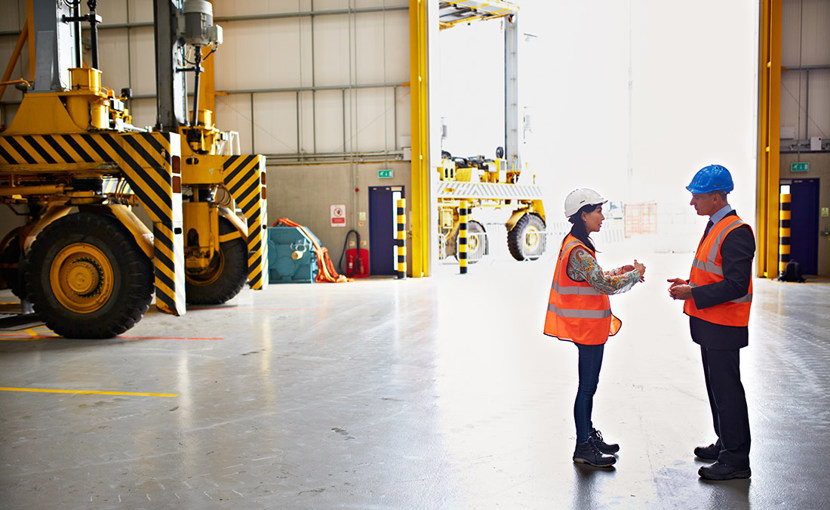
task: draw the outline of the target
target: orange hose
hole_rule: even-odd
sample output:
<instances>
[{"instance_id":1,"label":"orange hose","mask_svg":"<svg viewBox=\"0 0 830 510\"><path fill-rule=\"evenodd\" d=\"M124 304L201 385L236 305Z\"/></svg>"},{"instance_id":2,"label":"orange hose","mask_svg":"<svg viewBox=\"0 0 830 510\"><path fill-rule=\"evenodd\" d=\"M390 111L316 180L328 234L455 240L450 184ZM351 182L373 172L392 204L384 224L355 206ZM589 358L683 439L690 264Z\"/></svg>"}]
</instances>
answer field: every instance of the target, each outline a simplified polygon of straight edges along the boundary
<instances>
[{"instance_id":1,"label":"orange hose","mask_svg":"<svg viewBox=\"0 0 830 510\"><path fill-rule=\"evenodd\" d=\"M318 273L315 279L316 282L344 283L354 280L338 273L334 267L328 252L327 248L320 246L315 239L305 227L292 221L287 218L280 218L271 226L283 226L299 228L312 242L317 258Z\"/></svg>"}]
</instances>

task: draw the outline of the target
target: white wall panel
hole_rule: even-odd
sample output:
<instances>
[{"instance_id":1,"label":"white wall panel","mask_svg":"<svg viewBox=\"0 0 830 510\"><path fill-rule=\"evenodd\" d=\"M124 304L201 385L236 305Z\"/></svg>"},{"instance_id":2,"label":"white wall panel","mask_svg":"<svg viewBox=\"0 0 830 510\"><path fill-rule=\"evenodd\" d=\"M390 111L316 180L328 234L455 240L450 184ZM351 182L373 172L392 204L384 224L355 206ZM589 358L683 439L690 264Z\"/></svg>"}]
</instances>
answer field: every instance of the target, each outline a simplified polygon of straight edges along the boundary
<instances>
[{"instance_id":1,"label":"white wall panel","mask_svg":"<svg viewBox=\"0 0 830 510\"><path fill-rule=\"evenodd\" d=\"M314 112L315 108L314 99L314 94L311 90L298 93L298 104L299 112L298 116L300 124L299 126L300 136L300 153L315 153L315 131Z\"/></svg>"},{"instance_id":2,"label":"white wall panel","mask_svg":"<svg viewBox=\"0 0 830 510\"><path fill-rule=\"evenodd\" d=\"M258 153L296 153L298 149L297 103L295 93L263 93L254 95L254 150Z\"/></svg>"},{"instance_id":3,"label":"white wall panel","mask_svg":"<svg viewBox=\"0 0 830 510\"><path fill-rule=\"evenodd\" d=\"M830 109L830 70L822 70L798 71L794 68L802 67L830 65L830 30L826 30L830 23L830 0L784 0L782 7L782 67L791 69L782 71L781 98L781 118L782 136L804 140L813 136L827 137L830 132L830 118L827 114Z\"/></svg>"},{"instance_id":4,"label":"white wall panel","mask_svg":"<svg viewBox=\"0 0 830 510\"><path fill-rule=\"evenodd\" d=\"M0 31L19 31L24 21L27 17L26 0L0 0L0 25ZM16 42L17 36L14 36ZM4 62L8 62L7 58Z\"/></svg>"},{"instance_id":5,"label":"white wall panel","mask_svg":"<svg viewBox=\"0 0 830 510\"><path fill-rule=\"evenodd\" d=\"M310 65L311 29L310 17L295 18L239 21L222 23L224 31L224 41L215 54L216 62L216 89L223 90L285 88L311 85L312 78Z\"/></svg>"},{"instance_id":6,"label":"white wall panel","mask_svg":"<svg viewBox=\"0 0 830 510\"><path fill-rule=\"evenodd\" d=\"M314 0L314 9L318 11L342 9L357 9L378 8L403 7L408 5L407 0Z\"/></svg>"},{"instance_id":7,"label":"white wall panel","mask_svg":"<svg viewBox=\"0 0 830 510\"><path fill-rule=\"evenodd\" d=\"M111 0L109 1L102 1L97 3L96 12L102 19L102 24L122 24L128 22L127 13L127 5L126 0ZM86 10L87 8L86 2L82 2L81 5L82 12ZM86 22L83 27L85 32L88 25Z\"/></svg>"},{"instance_id":8,"label":"white wall panel","mask_svg":"<svg viewBox=\"0 0 830 510\"><path fill-rule=\"evenodd\" d=\"M9 62L15 48L18 36L0 36L0 61L3 71ZM28 55L25 49L21 53L10 77L11 80L23 78L28 80L29 76ZM2 98L3 101L18 102L22 100L22 92L18 91L14 86L7 86Z\"/></svg>"},{"instance_id":9,"label":"white wall panel","mask_svg":"<svg viewBox=\"0 0 830 510\"><path fill-rule=\"evenodd\" d=\"M127 35L128 29L118 29L103 30L99 32L99 67L102 72L102 85L112 89L118 94L121 89L130 85L129 60L125 57L128 53L128 42Z\"/></svg>"},{"instance_id":10,"label":"white wall panel","mask_svg":"<svg viewBox=\"0 0 830 510\"><path fill-rule=\"evenodd\" d=\"M344 152L344 140L343 95L342 91L336 91L320 91L315 94L316 147L318 152L325 153Z\"/></svg>"},{"instance_id":11,"label":"white wall panel","mask_svg":"<svg viewBox=\"0 0 830 510\"><path fill-rule=\"evenodd\" d=\"M307 11L311 9L311 0L247 0L243 1L227 0L214 0L214 17L243 16L269 14L290 13ZM319 9L317 5L314 6Z\"/></svg>"},{"instance_id":12,"label":"white wall panel","mask_svg":"<svg viewBox=\"0 0 830 510\"><path fill-rule=\"evenodd\" d=\"M807 137L813 137L818 136L822 138L826 138L830 137L830 70L812 71L811 74L809 100L809 115Z\"/></svg>"},{"instance_id":13,"label":"white wall panel","mask_svg":"<svg viewBox=\"0 0 830 510\"><path fill-rule=\"evenodd\" d=\"M130 46L131 86L134 94L139 95L144 95L148 94L155 95L156 91L155 82L155 52L154 31L153 27L138 27L130 30Z\"/></svg>"},{"instance_id":14,"label":"white wall panel","mask_svg":"<svg viewBox=\"0 0 830 510\"><path fill-rule=\"evenodd\" d=\"M133 117L133 126L141 127L155 126L157 119L157 115L156 98L138 98L130 100L130 101L128 106Z\"/></svg>"},{"instance_id":15,"label":"white wall panel","mask_svg":"<svg viewBox=\"0 0 830 510\"><path fill-rule=\"evenodd\" d=\"M408 11L393 11L391 12L377 12L362 14L355 18L355 35L357 54L355 59L357 84L379 84L391 81L399 83L403 83L409 80L408 37Z\"/></svg>"},{"instance_id":16,"label":"white wall panel","mask_svg":"<svg viewBox=\"0 0 830 510\"><path fill-rule=\"evenodd\" d=\"M830 2L825 0L784 0L782 7L782 66L794 66L825 65L830 64L830 16ZM802 35L800 41L798 34Z\"/></svg>"},{"instance_id":17,"label":"white wall panel","mask_svg":"<svg viewBox=\"0 0 830 510\"><path fill-rule=\"evenodd\" d=\"M411 147L411 126L410 87L398 87L396 91L396 107L397 111L396 116L396 136L398 137L396 148Z\"/></svg>"},{"instance_id":18,"label":"white wall panel","mask_svg":"<svg viewBox=\"0 0 830 510\"><path fill-rule=\"evenodd\" d=\"M353 71L350 65L350 54L352 49L349 39L349 28L350 18L346 14L314 17L314 56L315 84L319 86L344 85L352 82Z\"/></svg>"},{"instance_id":19,"label":"white wall panel","mask_svg":"<svg viewBox=\"0 0 830 510\"><path fill-rule=\"evenodd\" d=\"M126 0L129 4L130 22L154 22L153 0Z\"/></svg>"},{"instance_id":20,"label":"white wall panel","mask_svg":"<svg viewBox=\"0 0 830 510\"><path fill-rule=\"evenodd\" d=\"M356 124L357 132L354 140L357 151L381 151L394 149L394 132L393 115L394 99L392 90L380 88L373 88L369 89L357 89L356 94Z\"/></svg>"},{"instance_id":21,"label":"white wall panel","mask_svg":"<svg viewBox=\"0 0 830 510\"><path fill-rule=\"evenodd\" d=\"M219 128L226 131L235 131L239 133L240 143L240 150L242 154L248 154L253 153L252 143L251 118L251 99L249 95L216 96L216 118L219 119Z\"/></svg>"}]
</instances>

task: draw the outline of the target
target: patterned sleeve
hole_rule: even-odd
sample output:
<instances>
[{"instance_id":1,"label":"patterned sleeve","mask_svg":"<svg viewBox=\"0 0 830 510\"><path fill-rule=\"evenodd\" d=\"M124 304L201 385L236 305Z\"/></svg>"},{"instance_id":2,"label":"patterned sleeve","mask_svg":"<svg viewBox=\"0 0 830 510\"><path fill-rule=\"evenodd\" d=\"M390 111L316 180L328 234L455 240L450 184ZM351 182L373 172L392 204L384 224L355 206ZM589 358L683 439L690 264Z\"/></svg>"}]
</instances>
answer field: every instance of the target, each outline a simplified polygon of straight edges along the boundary
<instances>
[{"instance_id":1,"label":"patterned sleeve","mask_svg":"<svg viewBox=\"0 0 830 510\"><path fill-rule=\"evenodd\" d=\"M576 281L587 281L595 289L604 294L611 295L625 292L632 288L640 279L640 273L636 270L616 275L604 272L594 257L587 251L579 246L572 250L569 260L567 271L569 277Z\"/></svg>"}]
</instances>

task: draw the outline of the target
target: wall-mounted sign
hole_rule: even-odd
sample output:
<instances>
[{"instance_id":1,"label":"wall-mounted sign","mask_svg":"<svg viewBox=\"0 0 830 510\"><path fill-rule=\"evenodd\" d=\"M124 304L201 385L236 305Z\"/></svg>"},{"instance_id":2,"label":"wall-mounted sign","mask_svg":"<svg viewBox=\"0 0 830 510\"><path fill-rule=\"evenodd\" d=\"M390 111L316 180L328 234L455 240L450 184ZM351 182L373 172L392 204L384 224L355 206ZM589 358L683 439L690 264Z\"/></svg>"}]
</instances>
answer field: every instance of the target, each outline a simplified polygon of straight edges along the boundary
<instances>
[{"instance_id":1,"label":"wall-mounted sign","mask_svg":"<svg viewBox=\"0 0 830 510\"><path fill-rule=\"evenodd\" d=\"M392 178L394 177L393 170L391 169L385 169L383 170L378 170L378 178Z\"/></svg>"},{"instance_id":2,"label":"wall-mounted sign","mask_svg":"<svg viewBox=\"0 0 830 510\"><path fill-rule=\"evenodd\" d=\"M346 227L346 208L345 204L336 204L331 206L331 227Z\"/></svg>"},{"instance_id":3,"label":"wall-mounted sign","mask_svg":"<svg viewBox=\"0 0 830 510\"><path fill-rule=\"evenodd\" d=\"M791 163L791 172L805 172L809 171L809 162L794 162L796 163Z\"/></svg>"}]
</instances>

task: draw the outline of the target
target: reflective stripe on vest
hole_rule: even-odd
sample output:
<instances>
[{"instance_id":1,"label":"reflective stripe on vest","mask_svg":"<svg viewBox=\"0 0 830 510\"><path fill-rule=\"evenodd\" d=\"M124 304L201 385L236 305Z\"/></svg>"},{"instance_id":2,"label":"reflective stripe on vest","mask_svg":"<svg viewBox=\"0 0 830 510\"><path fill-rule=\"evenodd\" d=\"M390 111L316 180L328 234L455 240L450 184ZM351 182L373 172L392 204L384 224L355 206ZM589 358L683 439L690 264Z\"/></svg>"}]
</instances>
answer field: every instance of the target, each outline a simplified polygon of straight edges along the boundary
<instances>
[{"instance_id":1,"label":"reflective stripe on vest","mask_svg":"<svg viewBox=\"0 0 830 510\"><path fill-rule=\"evenodd\" d=\"M572 235L568 235L563 242L557 262L549 297L544 329L545 334L582 344L593 345L605 343L609 335L616 334L622 324L611 312L608 296L591 287L586 281L578 282L571 279L567 274L568 259L573 249L579 246L594 256L594 252Z\"/></svg>"},{"instance_id":2,"label":"reflective stripe on vest","mask_svg":"<svg viewBox=\"0 0 830 510\"><path fill-rule=\"evenodd\" d=\"M693 287L724 281L721 253L722 244L727 235L737 228L746 224L734 214L723 218L715 225L701 242L693 260L689 283ZM752 298L752 283L751 279L747 294L733 300L703 309L698 309L693 299L686 300L684 304L684 313L716 324L732 326L748 326L749 315Z\"/></svg>"}]
</instances>

